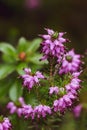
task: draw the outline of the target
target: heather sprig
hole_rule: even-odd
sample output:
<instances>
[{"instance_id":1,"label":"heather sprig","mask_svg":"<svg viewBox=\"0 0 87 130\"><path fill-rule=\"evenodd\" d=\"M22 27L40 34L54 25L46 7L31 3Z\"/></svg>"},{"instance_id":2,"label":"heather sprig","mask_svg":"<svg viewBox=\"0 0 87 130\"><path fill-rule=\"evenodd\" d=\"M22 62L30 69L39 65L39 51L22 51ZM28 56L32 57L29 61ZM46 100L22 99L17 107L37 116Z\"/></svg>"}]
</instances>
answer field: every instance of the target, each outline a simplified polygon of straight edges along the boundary
<instances>
[{"instance_id":1,"label":"heather sprig","mask_svg":"<svg viewBox=\"0 0 87 130\"><path fill-rule=\"evenodd\" d=\"M77 99L78 99L78 95L80 91L81 85L81 81L79 78L79 77L82 71L81 68L82 61L81 63L81 57L79 54L75 54L74 50L73 49L69 51L66 48L65 43L70 41L62 36L66 33L62 32L56 32L51 29L44 29L46 30L48 34L44 35L40 35L43 39L40 45L41 51L43 55L40 59L40 62L42 62L42 60L47 60L48 65L46 64L47 69L44 72L44 67L39 70L38 68L36 72L32 72L32 68L25 67L24 70L23 68L24 73L19 75L19 79L23 80L22 81L22 90L29 90L25 92L27 93L23 93L23 94L25 101L27 97L27 101L19 102L20 105L18 107L17 104L14 102L12 102L8 103L7 108L10 109L10 113L13 114L13 113L17 113L20 118L23 116L26 119L32 120L38 123L38 121L51 118L53 115L55 118L55 114L58 114L59 117L66 112L67 109L72 108L72 107ZM36 101L36 103L33 102Z\"/></svg>"}]
</instances>

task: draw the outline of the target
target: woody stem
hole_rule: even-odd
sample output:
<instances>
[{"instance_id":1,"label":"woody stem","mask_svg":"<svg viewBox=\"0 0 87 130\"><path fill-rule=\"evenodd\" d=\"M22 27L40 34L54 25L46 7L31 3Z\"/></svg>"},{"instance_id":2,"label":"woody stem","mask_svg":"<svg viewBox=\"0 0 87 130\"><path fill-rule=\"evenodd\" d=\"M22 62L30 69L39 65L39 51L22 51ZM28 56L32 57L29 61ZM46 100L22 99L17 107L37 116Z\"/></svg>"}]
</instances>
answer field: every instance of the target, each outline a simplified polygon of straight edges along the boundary
<instances>
[{"instance_id":1,"label":"woody stem","mask_svg":"<svg viewBox=\"0 0 87 130\"><path fill-rule=\"evenodd\" d=\"M50 85L53 86L53 58L51 56L49 60L50 68L50 75L49 82L50 80Z\"/></svg>"}]
</instances>

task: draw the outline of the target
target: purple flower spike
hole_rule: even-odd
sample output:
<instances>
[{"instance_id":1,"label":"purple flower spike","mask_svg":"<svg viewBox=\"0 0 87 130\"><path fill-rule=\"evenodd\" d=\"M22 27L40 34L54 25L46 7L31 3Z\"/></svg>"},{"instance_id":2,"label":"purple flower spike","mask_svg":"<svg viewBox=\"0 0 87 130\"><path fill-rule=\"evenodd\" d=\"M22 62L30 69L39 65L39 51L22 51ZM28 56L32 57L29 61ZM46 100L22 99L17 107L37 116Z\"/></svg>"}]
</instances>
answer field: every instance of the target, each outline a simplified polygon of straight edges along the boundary
<instances>
[{"instance_id":1,"label":"purple flower spike","mask_svg":"<svg viewBox=\"0 0 87 130\"><path fill-rule=\"evenodd\" d=\"M41 44L43 56L41 59L42 60L48 59L51 55L51 57L56 57L58 62L60 61L65 52L65 46L62 44L64 43L68 40L64 38L63 39L63 35L66 33L62 32L58 33L59 32L54 32L53 30L49 29L44 29L46 30L48 34L46 35L42 35L40 36L44 39L42 43Z\"/></svg>"}]
</instances>

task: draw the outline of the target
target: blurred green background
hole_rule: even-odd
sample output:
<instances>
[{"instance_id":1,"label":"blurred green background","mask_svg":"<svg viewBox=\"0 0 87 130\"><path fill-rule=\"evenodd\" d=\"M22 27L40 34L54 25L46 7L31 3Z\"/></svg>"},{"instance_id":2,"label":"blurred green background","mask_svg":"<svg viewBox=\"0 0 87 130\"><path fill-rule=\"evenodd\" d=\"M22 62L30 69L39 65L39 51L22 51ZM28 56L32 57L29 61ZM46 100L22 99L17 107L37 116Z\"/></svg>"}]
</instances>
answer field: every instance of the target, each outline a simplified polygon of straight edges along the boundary
<instances>
[{"instance_id":1,"label":"blurred green background","mask_svg":"<svg viewBox=\"0 0 87 130\"><path fill-rule=\"evenodd\" d=\"M50 28L54 30L67 32L67 36L71 41L71 43L69 43L70 49L71 47L75 48L76 51L83 54L85 51L87 47L87 0L0 0L0 41L5 41L10 43L14 45L15 46L16 45L19 38L23 36L28 39L31 40L34 38L38 37L38 33L39 34L45 33L44 28ZM68 113L63 117L63 121L59 129L62 130L87 130L87 110L84 110L83 113L79 119L75 119L72 113ZM80 101L83 102L87 103L87 85L83 85L85 86L82 91L83 92L80 97ZM86 81L87 77L87 75L85 78ZM85 111L85 115L84 113Z\"/></svg>"}]
</instances>

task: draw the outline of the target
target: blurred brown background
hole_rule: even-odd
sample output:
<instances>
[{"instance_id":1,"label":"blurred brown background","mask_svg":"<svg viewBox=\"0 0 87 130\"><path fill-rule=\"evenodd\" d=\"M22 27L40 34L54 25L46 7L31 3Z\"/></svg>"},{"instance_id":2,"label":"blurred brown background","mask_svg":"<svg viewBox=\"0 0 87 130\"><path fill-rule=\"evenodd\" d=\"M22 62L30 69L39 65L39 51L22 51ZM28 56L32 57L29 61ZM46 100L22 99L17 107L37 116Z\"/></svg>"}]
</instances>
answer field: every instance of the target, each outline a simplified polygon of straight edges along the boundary
<instances>
[{"instance_id":1,"label":"blurred brown background","mask_svg":"<svg viewBox=\"0 0 87 130\"><path fill-rule=\"evenodd\" d=\"M0 0L0 41L5 41L10 42L13 44L15 44L19 37L23 36L27 38L27 39L31 39L36 37L39 35L37 34L45 33L44 31L44 27L52 28L52 29L60 31L64 31L68 33L67 34L70 40L72 41L71 46L76 48L79 52L84 52L84 51L87 47L87 0Z\"/></svg>"}]
</instances>

